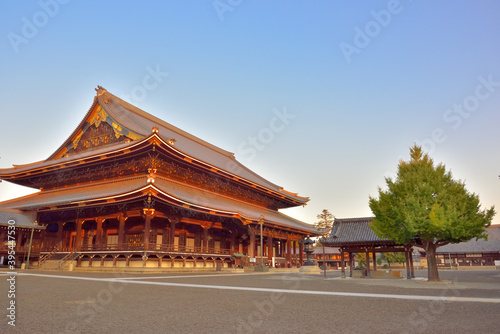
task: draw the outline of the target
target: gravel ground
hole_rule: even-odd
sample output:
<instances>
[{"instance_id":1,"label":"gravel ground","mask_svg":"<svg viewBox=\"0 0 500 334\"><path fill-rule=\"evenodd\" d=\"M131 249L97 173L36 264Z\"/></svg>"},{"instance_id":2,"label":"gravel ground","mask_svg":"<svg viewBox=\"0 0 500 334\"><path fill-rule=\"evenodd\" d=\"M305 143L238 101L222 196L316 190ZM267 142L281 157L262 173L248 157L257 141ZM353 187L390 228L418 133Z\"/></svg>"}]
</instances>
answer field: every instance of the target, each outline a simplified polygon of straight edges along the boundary
<instances>
[{"instance_id":1,"label":"gravel ground","mask_svg":"<svg viewBox=\"0 0 500 334\"><path fill-rule=\"evenodd\" d=\"M9 271L0 271L0 307L4 313L0 333L271 333L500 333L500 271L491 270L471 271L440 271L442 284L424 282L425 271L416 271L416 280L396 279L341 279L338 271L328 272L327 280L319 275L302 275L298 273L252 274L163 273L159 274L95 273L29 270L19 272L15 282L15 327L8 324L9 288ZM415 296L458 297L460 301L411 299ZM385 296L367 296L361 294L380 294ZM296 289L308 293L298 293Z\"/></svg>"}]
</instances>

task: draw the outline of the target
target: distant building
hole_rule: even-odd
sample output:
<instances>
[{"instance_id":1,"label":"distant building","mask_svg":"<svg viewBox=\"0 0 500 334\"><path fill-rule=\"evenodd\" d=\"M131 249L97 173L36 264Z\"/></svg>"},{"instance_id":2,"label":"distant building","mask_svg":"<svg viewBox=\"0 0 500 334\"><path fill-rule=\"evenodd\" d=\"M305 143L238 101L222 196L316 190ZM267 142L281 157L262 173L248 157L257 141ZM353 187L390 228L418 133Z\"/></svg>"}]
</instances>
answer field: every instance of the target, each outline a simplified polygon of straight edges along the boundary
<instances>
[{"instance_id":1,"label":"distant building","mask_svg":"<svg viewBox=\"0 0 500 334\"><path fill-rule=\"evenodd\" d=\"M494 225L487 228L488 240L480 239L479 240L473 239L466 242L455 244L449 244L438 248L436 252L438 266L444 267L449 266L493 266L495 260L500 260L500 225Z\"/></svg>"},{"instance_id":2,"label":"distant building","mask_svg":"<svg viewBox=\"0 0 500 334\"><path fill-rule=\"evenodd\" d=\"M335 247L324 247L325 252L323 254L323 247L319 246L320 247L314 247L313 257L319 266L322 267L326 262L327 267L337 269L341 267L341 253L339 248ZM346 265L348 266L350 262L346 261Z\"/></svg>"}]
</instances>

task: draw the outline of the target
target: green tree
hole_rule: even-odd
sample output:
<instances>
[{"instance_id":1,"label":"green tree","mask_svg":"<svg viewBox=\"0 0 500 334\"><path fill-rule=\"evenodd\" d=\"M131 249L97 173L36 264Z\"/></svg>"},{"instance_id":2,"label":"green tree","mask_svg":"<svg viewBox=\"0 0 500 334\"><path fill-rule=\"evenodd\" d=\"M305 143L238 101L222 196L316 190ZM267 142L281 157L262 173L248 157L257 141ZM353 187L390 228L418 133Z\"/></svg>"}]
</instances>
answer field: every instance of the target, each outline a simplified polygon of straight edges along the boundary
<instances>
[{"instance_id":1,"label":"green tree","mask_svg":"<svg viewBox=\"0 0 500 334\"><path fill-rule=\"evenodd\" d=\"M451 243L458 243L475 238L482 238L486 239L485 228L489 226L495 213L494 208L481 210L480 202L477 194L467 192L464 182L453 179L451 172L447 172L443 163L436 166L428 155L423 153L421 147L414 145L410 150L410 161L401 160L398 166L398 171L396 179L386 178L387 190L378 189L379 199L369 197L369 205L374 215L371 227L380 238L392 239L401 244L413 243L425 249L428 260L428 281L440 281L436 262L436 248Z\"/></svg>"},{"instance_id":2,"label":"green tree","mask_svg":"<svg viewBox=\"0 0 500 334\"><path fill-rule=\"evenodd\" d=\"M404 253L400 252L386 252L381 254L381 259L384 259L389 264L389 268L391 263L405 263L406 259Z\"/></svg>"},{"instance_id":3,"label":"green tree","mask_svg":"<svg viewBox=\"0 0 500 334\"><path fill-rule=\"evenodd\" d=\"M358 266L361 268L365 268L366 264L367 264L366 253L357 253L356 252L355 257L358 262Z\"/></svg>"},{"instance_id":4,"label":"green tree","mask_svg":"<svg viewBox=\"0 0 500 334\"><path fill-rule=\"evenodd\" d=\"M326 209L324 209L321 213L316 216L318 220L314 225L315 228L320 230L325 231L325 234L331 230L334 220L335 216Z\"/></svg>"},{"instance_id":5,"label":"green tree","mask_svg":"<svg viewBox=\"0 0 500 334\"><path fill-rule=\"evenodd\" d=\"M317 217L318 221L313 225L316 229L320 230L323 235L323 237L327 237L331 230L334 220L334 215L330 213L327 209L324 209L321 213L317 215ZM321 240L320 242L321 238L318 238L318 240L316 240L316 247L321 247L322 245Z\"/></svg>"}]
</instances>

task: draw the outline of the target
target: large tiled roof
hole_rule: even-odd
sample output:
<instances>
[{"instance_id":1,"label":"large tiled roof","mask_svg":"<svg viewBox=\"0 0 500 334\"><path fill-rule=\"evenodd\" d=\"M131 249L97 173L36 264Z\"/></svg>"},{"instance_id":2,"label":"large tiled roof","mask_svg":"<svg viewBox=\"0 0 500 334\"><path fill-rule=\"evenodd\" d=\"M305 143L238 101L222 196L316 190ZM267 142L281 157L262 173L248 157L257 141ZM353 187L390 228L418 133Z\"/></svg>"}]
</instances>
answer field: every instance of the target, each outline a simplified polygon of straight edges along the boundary
<instances>
[{"instance_id":1,"label":"large tiled roof","mask_svg":"<svg viewBox=\"0 0 500 334\"><path fill-rule=\"evenodd\" d=\"M394 244L394 241L379 238L370 227L372 217L364 217L362 218L335 218L330 235L325 240L325 245L332 246L363 245L374 245L372 246L381 245Z\"/></svg>"},{"instance_id":2,"label":"large tiled roof","mask_svg":"<svg viewBox=\"0 0 500 334\"><path fill-rule=\"evenodd\" d=\"M315 235L317 232L313 225L310 225L290 217L278 211L268 209L242 201L222 195L207 191L200 192L199 188L194 187L166 179L160 178L155 182L155 186L182 200L202 206L213 208L223 211L232 211L237 213L247 220L258 221L263 214L265 221L271 223L285 227L292 227Z\"/></svg>"},{"instance_id":3,"label":"large tiled roof","mask_svg":"<svg viewBox=\"0 0 500 334\"><path fill-rule=\"evenodd\" d=\"M132 194L136 192L138 196L142 196L142 191L146 187L153 187L168 196L195 206L212 209L216 211L224 211L240 215L242 218L253 221L258 221L263 214L265 222L300 230L314 235L317 231L313 226L290 217L278 211L268 209L232 198L157 176L154 184L148 183L146 176L139 176L110 182L105 182L54 190L45 190L34 194L0 203L0 209L6 209L19 208L25 210L34 210L45 207L75 204L79 202L97 200L108 197L115 197L125 194Z\"/></svg>"},{"instance_id":4,"label":"large tiled roof","mask_svg":"<svg viewBox=\"0 0 500 334\"><path fill-rule=\"evenodd\" d=\"M468 240L470 241L454 244L450 244L437 248L436 253L470 253L493 252L500 252L500 225L495 225L486 229L488 236L488 240L481 239L475 240L477 239Z\"/></svg>"},{"instance_id":5,"label":"large tiled roof","mask_svg":"<svg viewBox=\"0 0 500 334\"><path fill-rule=\"evenodd\" d=\"M128 103L108 92L104 88L100 87L91 108L78 127L55 153L45 161L18 166L6 169L0 169L0 176L18 172L27 171L39 167L46 167L51 165L105 153L124 148L134 142L127 144L119 143L94 150L90 150L67 157L59 158L57 153L69 145L71 140L85 123L95 106L99 105L116 121L122 126L146 138L151 134L153 127L157 127L159 136L166 141L175 140L175 148L185 154L217 168L231 173L238 177L272 190L287 198L305 204L310 199L284 190L279 186L265 179L249 169L235 159L234 154L209 143L178 128Z\"/></svg>"},{"instance_id":6,"label":"large tiled roof","mask_svg":"<svg viewBox=\"0 0 500 334\"><path fill-rule=\"evenodd\" d=\"M142 176L110 182L111 181L84 185L61 189L49 190L45 190L22 197L0 203L0 209L6 208L11 209L16 208L24 210L34 210L45 207L66 205L78 202L118 195L139 189L146 185L146 177Z\"/></svg>"}]
</instances>

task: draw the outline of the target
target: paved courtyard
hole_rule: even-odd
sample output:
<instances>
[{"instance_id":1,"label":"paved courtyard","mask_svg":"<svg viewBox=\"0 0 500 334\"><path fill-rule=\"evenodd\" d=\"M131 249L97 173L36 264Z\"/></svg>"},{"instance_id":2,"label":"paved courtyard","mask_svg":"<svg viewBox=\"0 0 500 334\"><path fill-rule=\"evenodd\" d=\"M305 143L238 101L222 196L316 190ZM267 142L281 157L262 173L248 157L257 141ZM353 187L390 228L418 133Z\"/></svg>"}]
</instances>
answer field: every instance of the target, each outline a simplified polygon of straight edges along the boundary
<instances>
[{"instance_id":1,"label":"paved courtyard","mask_svg":"<svg viewBox=\"0 0 500 334\"><path fill-rule=\"evenodd\" d=\"M500 271L491 270L465 271L440 271L442 283L434 284L424 281L425 271L417 271L415 280L397 279L340 279L340 271L329 271L326 279L319 275L303 275L296 273L233 274L229 273L164 273L144 274L122 273L98 273L24 270L18 272L14 282L9 271L1 271L0 298L3 319L0 325L0 333L275 333L500 333ZM15 300L15 328L9 325L8 306ZM15 287L15 299L8 294Z\"/></svg>"}]
</instances>

